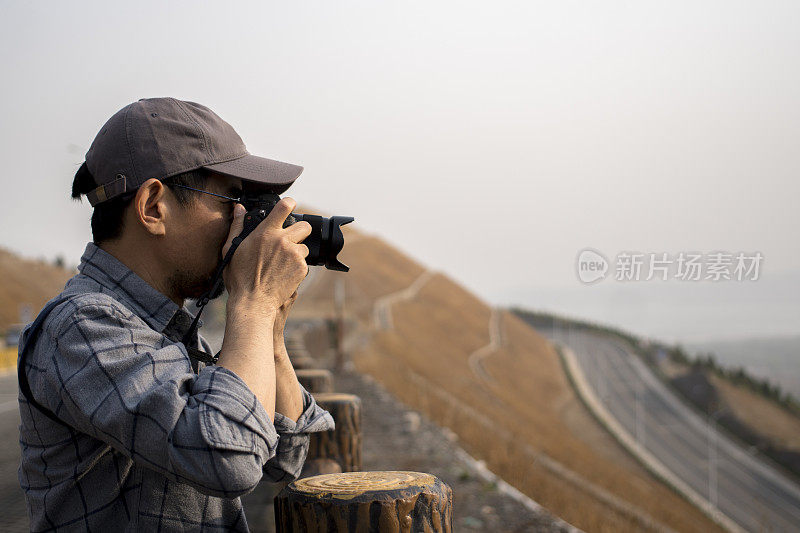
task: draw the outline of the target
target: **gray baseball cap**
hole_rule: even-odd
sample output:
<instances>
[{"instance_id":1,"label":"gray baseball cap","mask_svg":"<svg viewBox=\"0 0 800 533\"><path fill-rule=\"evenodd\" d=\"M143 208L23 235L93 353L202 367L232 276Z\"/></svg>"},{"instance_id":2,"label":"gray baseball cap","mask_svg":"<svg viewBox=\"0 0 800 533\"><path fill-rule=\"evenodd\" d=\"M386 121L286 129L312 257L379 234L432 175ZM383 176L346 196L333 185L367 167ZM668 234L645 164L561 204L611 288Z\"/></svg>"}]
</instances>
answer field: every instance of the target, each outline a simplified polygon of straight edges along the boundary
<instances>
[{"instance_id":1,"label":"gray baseball cap","mask_svg":"<svg viewBox=\"0 0 800 533\"><path fill-rule=\"evenodd\" d=\"M136 189L150 178L163 179L196 169L203 168L244 180L268 185L281 192L287 189L303 171L303 167L249 154L241 138L230 125L208 108L199 104L170 98L153 98L140 100L125 107L112 116L100 130L86 155L86 165L99 187L86 194L92 206Z\"/></svg>"}]
</instances>

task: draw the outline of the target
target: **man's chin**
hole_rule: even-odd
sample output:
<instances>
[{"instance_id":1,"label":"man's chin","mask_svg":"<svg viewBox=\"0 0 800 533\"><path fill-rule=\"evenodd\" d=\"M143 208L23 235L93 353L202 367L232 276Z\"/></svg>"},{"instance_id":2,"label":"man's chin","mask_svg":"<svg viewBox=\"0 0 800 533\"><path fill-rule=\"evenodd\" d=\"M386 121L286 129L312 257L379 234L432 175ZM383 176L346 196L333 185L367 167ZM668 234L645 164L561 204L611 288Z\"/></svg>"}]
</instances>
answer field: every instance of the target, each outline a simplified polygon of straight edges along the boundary
<instances>
[{"instance_id":1,"label":"man's chin","mask_svg":"<svg viewBox=\"0 0 800 533\"><path fill-rule=\"evenodd\" d=\"M207 294L210 301L220 297L225 291L225 286L223 280L215 287L212 292L212 287L210 279L203 287L198 289L196 295L192 298L197 299Z\"/></svg>"},{"instance_id":2,"label":"man's chin","mask_svg":"<svg viewBox=\"0 0 800 533\"><path fill-rule=\"evenodd\" d=\"M208 295L209 300L213 300L221 296L225 291L225 286L223 281L220 281L219 285L211 292L212 286L212 280L210 279L205 282L197 284L191 287L191 288L184 297L187 299L198 300L202 297Z\"/></svg>"},{"instance_id":3,"label":"man's chin","mask_svg":"<svg viewBox=\"0 0 800 533\"><path fill-rule=\"evenodd\" d=\"M217 287L213 290L209 297L212 300L218 298L225 292L225 288L224 281L221 280Z\"/></svg>"}]
</instances>

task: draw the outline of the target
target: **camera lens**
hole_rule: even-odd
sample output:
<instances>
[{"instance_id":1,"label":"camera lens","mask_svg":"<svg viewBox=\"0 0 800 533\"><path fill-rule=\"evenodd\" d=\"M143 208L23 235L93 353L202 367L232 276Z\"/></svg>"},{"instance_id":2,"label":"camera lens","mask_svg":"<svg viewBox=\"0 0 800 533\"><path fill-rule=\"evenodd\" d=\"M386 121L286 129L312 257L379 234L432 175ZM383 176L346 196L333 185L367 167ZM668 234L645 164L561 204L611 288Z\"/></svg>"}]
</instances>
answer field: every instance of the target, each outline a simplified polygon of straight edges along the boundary
<instances>
[{"instance_id":1,"label":"camera lens","mask_svg":"<svg viewBox=\"0 0 800 533\"><path fill-rule=\"evenodd\" d=\"M344 237L340 227L353 221L354 217L338 216L327 218L321 216L292 213L292 217L297 221L307 221L311 226L312 230L310 235L303 241L309 249L309 254L306 258L306 263L312 266L322 265L331 270L346 272L350 269L338 260L337 256L344 246Z\"/></svg>"}]
</instances>

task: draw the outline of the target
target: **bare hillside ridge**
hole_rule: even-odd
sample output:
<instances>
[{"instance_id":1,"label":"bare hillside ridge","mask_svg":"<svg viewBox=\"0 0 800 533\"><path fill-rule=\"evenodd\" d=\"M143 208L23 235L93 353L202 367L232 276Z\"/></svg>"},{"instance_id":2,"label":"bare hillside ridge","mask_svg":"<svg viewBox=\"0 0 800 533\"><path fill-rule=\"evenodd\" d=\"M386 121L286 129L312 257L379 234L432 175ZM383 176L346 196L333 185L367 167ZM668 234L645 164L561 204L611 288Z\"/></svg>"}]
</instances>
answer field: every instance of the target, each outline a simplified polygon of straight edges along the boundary
<instances>
[{"instance_id":1,"label":"bare hillside ridge","mask_svg":"<svg viewBox=\"0 0 800 533\"><path fill-rule=\"evenodd\" d=\"M331 317L334 313L333 294L336 283L345 286L345 305L352 344L351 355L356 369L372 376L404 402L457 433L462 446L506 480L558 516L580 528L593 531L631 531L649 529L691 531L719 531L705 515L651 475L633 459L596 423L574 394L554 350L540 334L512 314L489 306L444 275L426 272L425 268L382 240L349 229L342 259L352 270L345 274L316 269L296 307L303 316Z\"/></svg>"},{"instance_id":2,"label":"bare hillside ridge","mask_svg":"<svg viewBox=\"0 0 800 533\"><path fill-rule=\"evenodd\" d=\"M0 332L5 332L8 327L20 322L20 312L22 307L27 307L31 313L31 317L35 317L47 301L51 299L61 291L65 283L75 273L42 261L22 258L6 249L0 248L0 296Z\"/></svg>"}]
</instances>

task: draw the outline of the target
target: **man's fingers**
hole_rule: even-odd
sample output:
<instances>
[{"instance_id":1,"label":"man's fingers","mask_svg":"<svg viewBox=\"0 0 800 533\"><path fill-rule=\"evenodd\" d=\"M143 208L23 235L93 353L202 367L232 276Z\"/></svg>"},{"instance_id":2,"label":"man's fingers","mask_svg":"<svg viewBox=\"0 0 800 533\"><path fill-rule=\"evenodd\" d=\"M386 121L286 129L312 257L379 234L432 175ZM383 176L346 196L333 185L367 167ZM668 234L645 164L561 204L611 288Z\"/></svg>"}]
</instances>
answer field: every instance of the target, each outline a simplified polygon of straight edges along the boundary
<instances>
[{"instance_id":1,"label":"man's fingers","mask_svg":"<svg viewBox=\"0 0 800 533\"><path fill-rule=\"evenodd\" d=\"M298 245L299 249L301 252L302 257L307 257L309 253L309 251L308 247L304 244L302 244L302 243Z\"/></svg>"},{"instance_id":2,"label":"man's fingers","mask_svg":"<svg viewBox=\"0 0 800 533\"><path fill-rule=\"evenodd\" d=\"M300 243L310 235L312 230L311 226L308 222L302 221L294 224L286 228L286 234L292 242L296 243Z\"/></svg>"},{"instance_id":3,"label":"man's fingers","mask_svg":"<svg viewBox=\"0 0 800 533\"><path fill-rule=\"evenodd\" d=\"M228 237L222 251L222 258L226 255L232 243L232 240L242 232L243 226L244 216L246 213L245 207L241 204L236 204L234 208L234 212L233 214L234 218L231 224Z\"/></svg>"},{"instance_id":4,"label":"man's fingers","mask_svg":"<svg viewBox=\"0 0 800 533\"><path fill-rule=\"evenodd\" d=\"M267 225L276 228L282 228L286 219L296 206L296 202L291 198L287 197L280 200L273 208L268 215L264 222Z\"/></svg>"}]
</instances>

